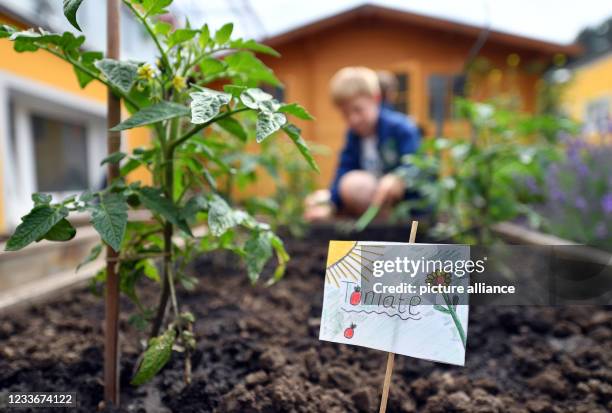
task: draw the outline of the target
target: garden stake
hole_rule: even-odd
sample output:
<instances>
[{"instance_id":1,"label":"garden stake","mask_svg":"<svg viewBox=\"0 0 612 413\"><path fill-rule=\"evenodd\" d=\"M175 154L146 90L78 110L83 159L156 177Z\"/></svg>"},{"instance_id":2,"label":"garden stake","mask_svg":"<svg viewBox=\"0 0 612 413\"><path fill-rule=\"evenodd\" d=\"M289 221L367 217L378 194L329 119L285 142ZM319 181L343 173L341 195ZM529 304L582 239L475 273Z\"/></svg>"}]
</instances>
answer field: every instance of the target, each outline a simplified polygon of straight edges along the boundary
<instances>
[{"instance_id":1,"label":"garden stake","mask_svg":"<svg viewBox=\"0 0 612 413\"><path fill-rule=\"evenodd\" d=\"M390 385L392 373L394 365L394 361L395 353L389 352L388 354L385 374L379 413L385 413L386 411ZM409 239L409 243L414 243L416 238L416 234L418 225L418 221L412 221Z\"/></svg>"},{"instance_id":2,"label":"garden stake","mask_svg":"<svg viewBox=\"0 0 612 413\"><path fill-rule=\"evenodd\" d=\"M106 269L107 273L105 303L105 345L104 368L104 398L106 403L110 402L115 406L119 406L118 343L119 284L117 269L117 260L120 252L115 252L111 247L107 245L107 262ZM107 0L107 58L119 60L120 56L120 0ZM121 111L120 100L108 86L107 99L107 124L109 128L107 146L109 155L120 151L121 133L110 131L111 128L121 122ZM108 162L107 182L109 187L115 179L119 177L119 163Z\"/></svg>"}]
</instances>

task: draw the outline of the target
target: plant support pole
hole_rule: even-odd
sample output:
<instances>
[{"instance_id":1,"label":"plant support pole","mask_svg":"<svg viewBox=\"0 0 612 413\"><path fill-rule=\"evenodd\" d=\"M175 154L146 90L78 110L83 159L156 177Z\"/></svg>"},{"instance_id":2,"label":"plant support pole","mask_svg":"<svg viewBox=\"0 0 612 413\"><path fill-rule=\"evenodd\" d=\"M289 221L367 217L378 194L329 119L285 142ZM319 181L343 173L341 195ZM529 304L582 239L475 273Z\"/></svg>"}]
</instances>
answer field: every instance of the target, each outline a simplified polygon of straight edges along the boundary
<instances>
[{"instance_id":1,"label":"plant support pole","mask_svg":"<svg viewBox=\"0 0 612 413\"><path fill-rule=\"evenodd\" d=\"M383 385L382 395L380 405L379 413L385 413L387 406L389 391L391 380L394 364L395 353L389 352L388 354L386 368ZM410 233L409 238L409 243L415 243L418 224L418 221L412 221Z\"/></svg>"},{"instance_id":2,"label":"plant support pole","mask_svg":"<svg viewBox=\"0 0 612 413\"><path fill-rule=\"evenodd\" d=\"M119 253L107 245L107 262L106 267L107 275L105 301L105 343L104 366L104 398L106 403L111 403L115 406L119 406L119 376L118 372L119 358L118 335L119 297L119 277L117 271ZM107 58L119 60L120 56L120 0L107 0ZM109 129L121 122L121 102L109 86L107 94L107 125ZM108 155L120 151L121 141L121 133L108 131ZM119 167L117 163L108 163L107 181L109 186L119 175Z\"/></svg>"}]
</instances>

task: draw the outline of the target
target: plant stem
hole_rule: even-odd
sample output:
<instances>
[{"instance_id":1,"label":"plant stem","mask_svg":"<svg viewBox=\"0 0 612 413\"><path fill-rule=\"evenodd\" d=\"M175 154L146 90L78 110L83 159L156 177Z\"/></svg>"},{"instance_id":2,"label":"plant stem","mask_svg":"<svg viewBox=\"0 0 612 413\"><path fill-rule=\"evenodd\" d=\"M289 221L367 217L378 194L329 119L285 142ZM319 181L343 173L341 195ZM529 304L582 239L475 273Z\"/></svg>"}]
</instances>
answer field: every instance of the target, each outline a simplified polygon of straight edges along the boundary
<instances>
[{"instance_id":1,"label":"plant stem","mask_svg":"<svg viewBox=\"0 0 612 413\"><path fill-rule=\"evenodd\" d=\"M447 308L452 318L456 328L461 340L464 350L466 347L466 339L464 330L462 325L459 319L451 302L450 298L447 294L443 294L444 301L447 305Z\"/></svg>"},{"instance_id":2,"label":"plant stem","mask_svg":"<svg viewBox=\"0 0 612 413\"><path fill-rule=\"evenodd\" d=\"M128 0L124 0L124 4L128 7L138 20L140 20L143 25L148 33L155 44L161 56L162 62L168 69L171 73L173 72L172 67L168 58L167 54L161 45L158 38L155 34L148 21L146 16L140 14L133 6Z\"/></svg>"},{"instance_id":3,"label":"plant stem","mask_svg":"<svg viewBox=\"0 0 612 413\"><path fill-rule=\"evenodd\" d=\"M168 299L170 295L174 290L174 286L170 284L174 282L171 272L172 270L173 260L172 247L173 227L172 223L166 221L164 228L164 256L162 282L162 289L156 315L151 332L151 338L158 336L163 322L166 310ZM163 186L164 186L166 197L171 200L173 199L174 168L173 153L173 149L165 149L163 157L164 172L165 170ZM173 303L175 303L175 296L173 296ZM169 134L172 136L172 129Z\"/></svg>"},{"instance_id":4,"label":"plant stem","mask_svg":"<svg viewBox=\"0 0 612 413\"><path fill-rule=\"evenodd\" d=\"M120 98L129 103L133 106L138 110L141 108L139 106L135 101L125 94L119 91L109 82L100 77L78 62L46 46L38 45L38 47L59 58L65 61L73 66L73 67L77 68L92 78L98 81L114 91L112 92L120 97Z\"/></svg>"}]
</instances>

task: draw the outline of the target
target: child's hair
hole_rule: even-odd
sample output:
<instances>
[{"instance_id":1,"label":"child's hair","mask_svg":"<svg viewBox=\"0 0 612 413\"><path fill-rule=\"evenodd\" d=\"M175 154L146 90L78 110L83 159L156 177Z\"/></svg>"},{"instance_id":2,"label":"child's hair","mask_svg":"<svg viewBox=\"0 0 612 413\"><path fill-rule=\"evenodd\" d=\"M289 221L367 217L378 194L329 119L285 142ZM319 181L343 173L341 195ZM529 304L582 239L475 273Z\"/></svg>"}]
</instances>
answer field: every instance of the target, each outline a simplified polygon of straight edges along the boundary
<instances>
[{"instance_id":1,"label":"child's hair","mask_svg":"<svg viewBox=\"0 0 612 413\"><path fill-rule=\"evenodd\" d=\"M365 67L345 67L337 72L332 78L330 84L331 96L335 104L340 103L354 97L362 95L375 97L380 95L380 88L378 78L375 71Z\"/></svg>"}]
</instances>

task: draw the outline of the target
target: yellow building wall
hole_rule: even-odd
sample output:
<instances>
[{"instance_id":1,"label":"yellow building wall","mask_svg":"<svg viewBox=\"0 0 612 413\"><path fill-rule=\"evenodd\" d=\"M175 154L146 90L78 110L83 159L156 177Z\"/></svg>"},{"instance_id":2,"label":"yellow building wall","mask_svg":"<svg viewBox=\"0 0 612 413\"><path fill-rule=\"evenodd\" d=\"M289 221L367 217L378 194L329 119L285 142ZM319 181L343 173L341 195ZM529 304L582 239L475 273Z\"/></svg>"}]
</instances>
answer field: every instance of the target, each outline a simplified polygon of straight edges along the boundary
<instances>
[{"instance_id":1,"label":"yellow building wall","mask_svg":"<svg viewBox=\"0 0 612 413\"><path fill-rule=\"evenodd\" d=\"M90 83L84 90L80 88L71 65L58 58L43 51L22 53L18 53L13 50L13 43L6 39L0 39L0 70L5 71L18 76L49 85L64 92L68 92L78 96L100 102L106 102L107 89L102 85L95 82ZM127 149L131 151L135 147L148 145L149 139L149 130L145 128L129 130L125 136L127 140ZM4 193L4 178L0 176L0 234L5 234L7 229ZM141 169L133 172L130 176L130 180L140 180L146 183L150 180L146 170ZM21 26L9 18L0 16L0 22L17 26ZM4 171L0 163L0 174Z\"/></svg>"},{"instance_id":2,"label":"yellow building wall","mask_svg":"<svg viewBox=\"0 0 612 413\"><path fill-rule=\"evenodd\" d=\"M565 91L563 98L563 106L570 116L575 119L581 121L585 120L586 108L590 102L606 97L612 102L612 52L580 67L574 70L573 78Z\"/></svg>"}]
</instances>

